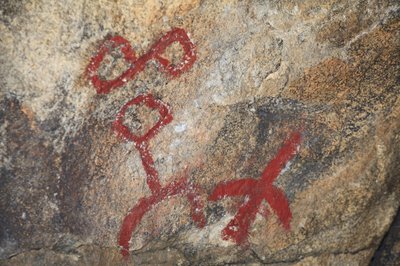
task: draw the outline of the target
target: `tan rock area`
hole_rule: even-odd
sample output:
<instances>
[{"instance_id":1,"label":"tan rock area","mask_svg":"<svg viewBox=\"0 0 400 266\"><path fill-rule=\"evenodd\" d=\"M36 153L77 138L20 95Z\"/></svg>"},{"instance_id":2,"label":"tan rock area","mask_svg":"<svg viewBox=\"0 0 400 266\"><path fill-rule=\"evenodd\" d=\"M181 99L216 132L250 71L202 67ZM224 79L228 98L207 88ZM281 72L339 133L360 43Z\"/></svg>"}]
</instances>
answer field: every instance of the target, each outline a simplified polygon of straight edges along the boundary
<instances>
[{"instance_id":1,"label":"tan rock area","mask_svg":"<svg viewBox=\"0 0 400 266\"><path fill-rule=\"evenodd\" d=\"M400 4L392 0L266 1L134 0L92 1L3 0L0 7L0 265L345 265L396 265L400 260L399 204L400 200ZM105 81L116 79L114 85Z\"/></svg>"}]
</instances>

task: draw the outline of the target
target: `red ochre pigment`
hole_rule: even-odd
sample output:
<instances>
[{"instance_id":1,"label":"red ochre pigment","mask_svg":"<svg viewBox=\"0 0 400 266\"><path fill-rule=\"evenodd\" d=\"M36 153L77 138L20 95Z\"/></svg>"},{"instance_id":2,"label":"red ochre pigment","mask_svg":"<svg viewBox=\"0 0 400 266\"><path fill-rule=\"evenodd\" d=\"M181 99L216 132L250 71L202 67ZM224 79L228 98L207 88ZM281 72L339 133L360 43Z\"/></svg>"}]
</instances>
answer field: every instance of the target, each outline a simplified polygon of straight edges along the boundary
<instances>
[{"instance_id":1,"label":"red ochre pigment","mask_svg":"<svg viewBox=\"0 0 400 266\"><path fill-rule=\"evenodd\" d=\"M267 202L278 217L285 229L289 230L292 216L288 202L282 190L272 185L274 180L278 177L284 167L295 155L301 140L301 136L300 132L294 132L279 151L277 155L268 163L259 179L249 178L224 182L217 185L208 199L211 201L219 200L225 197L244 196L245 200L234 217L222 231L222 237L226 240L231 239L241 245L246 244L249 232L250 225L254 222L257 213L260 209L263 199ZM269 215L264 209L264 216Z\"/></svg>"},{"instance_id":2,"label":"red ochre pigment","mask_svg":"<svg viewBox=\"0 0 400 266\"><path fill-rule=\"evenodd\" d=\"M161 129L172 121L173 117L168 106L160 100L155 99L151 94L140 95L126 103L121 109L113 124L113 128L117 135L133 142L139 153L146 175L146 181L151 191L151 195L143 197L137 203L128 213L124 219L120 230L118 242L121 247L121 254L126 257L129 255L129 242L133 233L145 214L158 204L172 196L182 195L187 198L191 207L191 219L200 227L204 227L206 222L203 212L204 205L201 200L199 187L189 182L187 173L182 174L166 185L162 187L149 146L149 142ZM107 38L100 47L97 53L91 60L86 70L86 76L90 79L98 94L107 94L123 85L130 80L134 79L136 74L144 70L146 63L150 60L155 60L159 62L162 69L173 77L177 77L191 68L196 59L195 47L183 29L175 28L166 34L150 48L147 53L138 58L128 41L119 35ZM294 157L302 135L298 132L294 132L279 151L275 158L267 165L260 179L248 178L219 183L209 197L210 202L219 200L226 196L243 196L248 199L240 206L236 215L223 230L222 235L225 240L231 239L240 245L247 242L250 225L254 222L257 212L262 212L265 217L269 215L268 209L262 209L261 201L266 200L278 217L285 229L289 229L292 216L290 211L288 202L283 192L272 184L276 180L286 163ZM140 136L134 134L123 123L124 117L128 108L133 105L143 105L158 112L160 117L154 126L147 132ZM115 48L119 48L130 67L118 77L112 80L101 79L98 74L98 70L105 56ZM180 63L175 65L161 56L165 52L166 48L174 42L179 42L183 49L184 55Z\"/></svg>"},{"instance_id":3,"label":"red ochre pigment","mask_svg":"<svg viewBox=\"0 0 400 266\"><path fill-rule=\"evenodd\" d=\"M137 59L135 53L127 40L120 36L115 36L107 38L100 47L96 55L91 60L87 68L86 74L96 89L98 94L107 94L112 90L122 86L127 82L135 77L136 74L144 70L146 63L150 60L157 60L164 71L165 71L174 77L176 77L190 69L196 60L195 47L183 29L175 28L167 33L149 49L149 51ZM130 67L118 77L112 80L101 80L98 74L98 70L106 54L117 48L118 46L123 55L125 60L130 64ZM179 42L183 49L184 55L179 64L173 65L169 60L162 57L161 55L165 52L166 48L174 42Z\"/></svg>"},{"instance_id":4,"label":"red ochre pigment","mask_svg":"<svg viewBox=\"0 0 400 266\"><path fill-rule=\"evenodd\" d=\"M162 187L159 178L149 146L150 139L155 136L160 129L171 122L173 118L171 113L169 107L160 100L156 100L150 93L145 95L140 95L126 103L119 112L113 126L116 133L129 141L133 141L140 155L143 167L146 173L146 181L152 193L150 196L141 198L137 204L131 209L124 219L120 230L118 242L122 248L121 252L123 256L129 256L129 242L135 229L140 222L144 215L160 202L172 196L183 195L187 197L191 207L191 216L194 222L200 227L204 227L206 221L203 212L203 204L199 195L199 189L196 185L189 183L187 174L179 177L175 180ZM112 90L122 86L131 79L134 79L136 74L144 70L147 61L152 60L157 60L164 71L175 77L190 69L196 59L195 47L183 29L176 28L166 34L157 42L153 45L147 53L137 59L134 51L128 41L120 36L114 36L106 39L100 47L97 53L91 60L86 71L86 75L90 79L98 94L109 94ZM142 104L151 109L157 110L160 117L154 126L146 133L141 136L136 135L130 131L128 127L123 124L124 117L128 108L133 105L139 105ZM98 74L98 70L106 54L111 52L111 50L119 48L123 55L125 60L130 63L130 67L118 77L112 80L102 80ZM184 55L180 63L176 65L171 64L171 62L161 56L169 45L175 42L179 42L182 46Z\"/></svg>"},{"instance_id":5,"label":"red ochre pigment","mask_svg":"<svg viewBox=\"0 0 400 266\"><path fill-rule=\"evenodd\" d=\"M148 148L148 141L164 126L171 122L173 118L167 105L166 105L159 100L155 100L152 95L148 94L149 95L141 95L135 98L124 105L118 114L113 126L118 135L123 136L126 140L133 141L140 154L143 166L147 175L147 183L153 194L158 191L162 188L161 187L158 176L158 173L154 166L154 162L151 154ZM138 105L142 103L149 108L158 110L160 117L156 123L147 133L142 136L137 136L130 132L129 128L123 124L123 119L128 108L133 105Z\"/></svg>"},{"instance_id":6,"label":"red ochre pigment","mask_svg":"<svg viewBox=\"0 0 400 266\"><path fill-rule=\"evenodd\" d=\"M200 227L204 227L206 221L202 211L204 206L199 195L199 188L188 182L187 174L182 176L162 187L158 177L158 173L154 166L154 162L147 142L164 126L171 122L173 118L167 105L159 100L154 99L151 94L138 96L124 105L118 114L113 126L114 130L121 136L128 140L133 141L139 152L146 175L147 183L152 192L150 196L141 198L137 204L131 209L123 221L119 237L119 244L122 248L121 254L125 256L129 255L129 241L135 229L140 222L144 215L160 202L172 196L183 195L187 197L191 207L191 216L194 222ZM159 110L160 118L157 122L148 132L141 136L138 136L130 132L129 128L122 123L128 106L143 104L149 108Z\"/></svg>"}]
</instances>

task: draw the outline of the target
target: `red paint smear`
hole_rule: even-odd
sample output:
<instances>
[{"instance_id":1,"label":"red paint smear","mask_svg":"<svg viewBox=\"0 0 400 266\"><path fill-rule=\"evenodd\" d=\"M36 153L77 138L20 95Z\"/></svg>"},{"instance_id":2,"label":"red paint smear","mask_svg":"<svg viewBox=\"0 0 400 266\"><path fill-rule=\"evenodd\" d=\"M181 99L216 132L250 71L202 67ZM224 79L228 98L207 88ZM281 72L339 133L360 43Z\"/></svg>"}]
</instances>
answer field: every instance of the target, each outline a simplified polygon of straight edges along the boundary
<instances>
[{"instance_id":1,"label":"red paint smear","mask_svg":"<svg viewBox=\"0 0 400 266\"><path fill-rule=\"evenodd\" d=\"M301 132L294 132L284 144L273 159L268 163L263 172L260 179L249 178L224 182L217 185L208 199L214 201L219 200L226 196L246 196L245 202L240 207L235 216L222 231L222 237L226 240L231 239L237 243L242 245L247 243L250 225L254 222L256 215L260 208L263 200L267 202L278 217L285 229L289 230L292 217L288 201L283 192L283 191L273 185L274 180L278 177L285 165L294 157L297 152L297 148L301 141Z\"/></svg>"},{"instance_id":2,"label":"red paint smear","mask_svg":"<svg viewBox=\"0 0 400 266\"><path fill-rule=\"evenodd\" d=\"M167 33L149 49L149 51L140 57L136 58L135 52L127 40L120 36L114 36L106 39L100 47L96 55L91 60L86 70L86 76L90 79L98 94L108 94L112 90L122 86L127 82L135 77L135 75L144 70L146 63L151 60L157 60L164 71L175 77L176 77L190 69L196 60L195 47L183 29L175 28ZM105 56L111 52L111 50L119 48L123 55L125 60L130 64L129 68L116 78L111 80L103 80L99 77L98 70ZM162 57L162 54L165 52L166 48L174 42L179 42L183 48L184 54L179 64L173 65L169 60Z\"/></svg>"},{"instance_id":3,"label":"red paint smear","mask_svg":"<svg viewBox=\"0 0 400 266\"><path fill-rule=\"evenodd\" d=\"M124 219L119 236L119 244L122 248L121 253L124 257L129 255L129 241L134 231L144 215L156 205L171 196L182 195L186 196L191 206L191 216L193 221L200 227L205 226L205 218L203 212L203 204L199 195L199 188L189 183L187 175L162 187L159 179L157 170L155 168L153 158L149 149L148 142L161 128L171 122L173 118L167 105L156 99L150 94L138 96L124 105L118 114L116 119L113 124L113 128L119 136L122 136L128 140L134 142L139 152L146 175L146 181L152 193L150 196L141 198L137 204L133 207ZM128 127L123 124L123 120L129 106L143 104L147 107L158 111L160 116L159 120L156 123L148 132L141 136L136 135L131 132Z\"/></svg>"}]
</instances>

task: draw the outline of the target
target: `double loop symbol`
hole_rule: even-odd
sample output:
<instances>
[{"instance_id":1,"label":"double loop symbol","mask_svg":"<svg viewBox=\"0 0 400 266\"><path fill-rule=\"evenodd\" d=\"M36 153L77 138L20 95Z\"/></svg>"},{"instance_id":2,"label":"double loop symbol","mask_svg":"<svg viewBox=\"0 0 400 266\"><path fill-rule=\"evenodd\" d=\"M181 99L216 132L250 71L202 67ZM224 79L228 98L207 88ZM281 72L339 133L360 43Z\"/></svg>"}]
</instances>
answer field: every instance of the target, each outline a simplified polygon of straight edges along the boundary
<instances>
[{"instance_id":1,"label":"double loop symbol","mask_svg":"<svg viewBox=\"0 0 400 266\"><path fill-rule=\"evenodd\" d=\"M115 36L107 38L100 47L97 54L92 58L87 68L86 74L91 81L98 94L108 94L113 90L124 85L128 81L133 79L139 72L143 71L148 61L155 60L159 62L161 68L166 72L174 77L177 77L192 67L196 59L195 48L194 44L190 40L184 29L175 28L167 33L157 42L146 53L137 59L135 52L129 42L124 38L120 36ZM109 80L105 80L100 77L98 71L106 55L119 48L125 61L130 65L128 69L124 71L121 75L114 79ZM162 56L168 46L175 42L179 42L181 44L184 54L181 60L178 64L174 65L167 59Z\"/></svg>"}]
</instances>

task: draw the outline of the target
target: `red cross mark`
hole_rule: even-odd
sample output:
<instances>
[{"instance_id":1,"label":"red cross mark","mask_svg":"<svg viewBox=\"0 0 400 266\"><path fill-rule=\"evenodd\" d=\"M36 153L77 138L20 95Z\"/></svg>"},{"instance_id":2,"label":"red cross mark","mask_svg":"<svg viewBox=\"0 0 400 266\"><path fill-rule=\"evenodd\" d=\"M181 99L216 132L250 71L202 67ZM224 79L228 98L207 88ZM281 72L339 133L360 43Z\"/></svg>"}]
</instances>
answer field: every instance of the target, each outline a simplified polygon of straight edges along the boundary
<instances>
[{"instance_id":1,"label":"red cross mark","mask_svg":"<svg viewBox=\"0 0 400 266\"><path fill-rule=\"evenodd\" d=\"M301 136L300 132L294 132L280 149L274 159L268 163L259 179L249 178L224 182L217 185L208 199L214 201L222 199L224 197L243 196L246 198L235 216L222 231L222 237L226 240L231 239L238 244L246 244L249 232L249 226L253 223L260 208L263 199L268 203L279 219L285 229L289 230L292 216L289 206L288 201L284 195L283 191L273 185L274 180L278 177L284 167L295 155L301 140Z\"/></svg>"},{"instance_id":2,"label":"red cross mark","mask_svg":"<svg viewBox=\"0 0 400 266\"><path fill-rule=\"evenodd\" d=\"M86 74L96 89L98 94L108 94L112 90L122 86L128 81L133 79L139 72L143 71L148 61L155 60L159 62L162 69L174 77L176 77L190 69L196 60L195 47L183 29L175 28L167 33L149 49L149 51L140 57L136 58L135 52L127 40L120 36L115 36L107 38L100 47L96 55L91 60L86 70ZM129 68L116 78L111 80L104 80L99 77L98 70L106 55L118 47L122 53L125 60L130 64ZM184 54L181 60L178 64L174 65L167 59L163 58L162 55L168 46L175 42L179 42L183 48Z\"/></svg>"}]
</instances>

